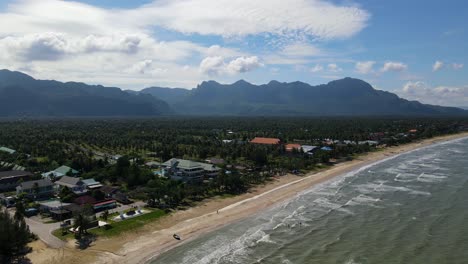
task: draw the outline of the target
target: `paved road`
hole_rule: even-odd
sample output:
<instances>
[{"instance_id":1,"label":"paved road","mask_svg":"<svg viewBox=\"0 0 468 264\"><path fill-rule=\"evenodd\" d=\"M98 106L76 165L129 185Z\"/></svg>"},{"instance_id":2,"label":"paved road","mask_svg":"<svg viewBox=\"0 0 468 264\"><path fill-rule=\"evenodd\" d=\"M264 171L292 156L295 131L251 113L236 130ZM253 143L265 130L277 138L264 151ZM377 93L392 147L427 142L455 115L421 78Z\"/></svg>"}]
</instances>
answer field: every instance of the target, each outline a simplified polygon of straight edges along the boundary
<instances>
[{"instance_id":1,"label":"paved road","mask_svg":"<svg viewBox=\"0 0 468 264\"><path fill-rule=\"evenodd\" d=\"M53 248L61 248L65 246L65 242L56 237L52 234L52 230L53 231L60 228L60 222L56 223L53 223L45 224L41 222L35 220L31 218L26 218L25 216L25 220L29 227L31 232L32 232L38 236L41 240L49 246Z\"/></svg>"}]
</instances>

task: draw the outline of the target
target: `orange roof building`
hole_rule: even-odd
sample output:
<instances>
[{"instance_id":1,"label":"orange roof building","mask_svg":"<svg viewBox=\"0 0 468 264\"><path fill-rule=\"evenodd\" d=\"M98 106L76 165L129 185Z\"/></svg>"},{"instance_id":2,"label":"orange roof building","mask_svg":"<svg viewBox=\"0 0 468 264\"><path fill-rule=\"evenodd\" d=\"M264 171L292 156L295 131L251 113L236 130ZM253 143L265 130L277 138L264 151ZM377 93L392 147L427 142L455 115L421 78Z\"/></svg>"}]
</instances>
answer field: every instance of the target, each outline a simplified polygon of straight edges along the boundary
<instances>
[{"instance_id":1,"label":"orange roof building","mask_svg":"<svg viewBox=\"0 0 468 264\"><path fill-rule=\"evenodd\" d=\"M280 139L276 138L270 138L256 137L250 141L250 143L259 144L273 145L277 145L280 144Z\"/></svg>"},{"instance_id":2,"label":"orange roof building","mask_svg":"<svg viewBox=\"0 0 468 264\"><path fill-rule=\"evenodd\" d=\"M285 146L285 150L289 152L291 152L295 149L296 150L300 150L301 146L300 144L286 144Z\"/></svg>"}]
</instances>

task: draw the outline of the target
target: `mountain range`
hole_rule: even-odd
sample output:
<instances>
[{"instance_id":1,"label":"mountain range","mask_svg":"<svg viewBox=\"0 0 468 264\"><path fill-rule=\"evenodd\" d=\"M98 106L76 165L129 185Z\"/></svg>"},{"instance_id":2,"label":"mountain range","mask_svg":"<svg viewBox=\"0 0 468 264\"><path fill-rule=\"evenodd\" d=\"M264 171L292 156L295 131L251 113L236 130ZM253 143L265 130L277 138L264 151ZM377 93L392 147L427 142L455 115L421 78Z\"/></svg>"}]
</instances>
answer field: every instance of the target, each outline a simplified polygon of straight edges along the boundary
<instances>
[{"instance_id":1,"label":"mountain range","mask_svg":"<svg viewBox=\"0 0 468 264\"><path fill-rule=\"evenodd\" d=\"M167 114L173 113L170 106L167 103L148 94L131 94L114 87L106 87L98 85L88 85L83 83L73 82L69 82L65 83L56 81L42 80L37 80L23 73L4 70L0 70L0 116L56 116L61 117L74 116L149 116Z\"/></svg>"},{"instance_id":2,"label":"mountain range","mask_svg":"<svg viewBox=\"0 0 468 264\"><path fill-rule=\"evenodd\" d=\"M370 84L358 79L346 78L315 86L300 82L285 83L274 81L261 85L255 85L242 80L227 85L211 81L203 82L193 89L150 87L137 92L133 91L124 91L115 87L106 87L99 85L89 85L77 82L61 82L50 80L37 80L23 73L4 70L0 70L0 116L6 117L15 116L53 116L57 117L78 116L134 116L191 115L290 116L294 115L305 116L342 116L375 115L433 116L450 115L468 115L468 111L458 108L429 105L403 99L392 93L374 89Z\"/></svg>"},{"instance_id":3,"label":"mountain range","mask_svg":"<svg viewBox=\"0 0 468 264\"><path fill-rule=\"evenodd\" d=\"M265 115L278 116L291 115L314 116L320 115L325 116L387 115L435 116L440 115L467 115L468 111L453 107L446 107L423 104L419 102L403 99L392 93L375 89L365 81L351 78L346 78L315 86L300 82L284 83L276 81L272 81L267 84L255 85L242 80L227 85L218 83L214 81L203 82L195 88L190 90L177 88L168 88L152 87L144 89L140 92L153 95L167 102L180 113L199 115Z\"/></svg>"}]
</instances>

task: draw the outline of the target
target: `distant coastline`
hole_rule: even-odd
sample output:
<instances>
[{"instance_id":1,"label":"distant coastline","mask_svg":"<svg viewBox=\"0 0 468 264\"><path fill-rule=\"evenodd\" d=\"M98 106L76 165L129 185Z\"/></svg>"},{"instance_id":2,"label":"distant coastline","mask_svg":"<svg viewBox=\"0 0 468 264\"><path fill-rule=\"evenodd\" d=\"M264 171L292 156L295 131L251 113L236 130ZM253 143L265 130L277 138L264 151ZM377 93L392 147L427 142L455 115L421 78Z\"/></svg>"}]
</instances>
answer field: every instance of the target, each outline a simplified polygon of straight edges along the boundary
<instances>
[{"instance_id":1,"label":"distant coastline","mask_svg":"<svg viewBox=\"0 0 468 264\"><path fill-rule=\"evenodd\" d=\"M209 199L197 206L184 211L178 211L156 222L143 227L139 230L113 238L98 240L95 245L87 250L81 251L75 249L72 241L66 248L58 250L45 247L38 242L33 246L33 252L27 256L35 263L147 263L156 258L161 254L186 242L240 220L285 201L310 188L339 176L352 172L414 150L454 140L468 137L468 132L437 137L394 147L390 147L382 150L361 155L354 160L341 163L322 171L311 173L303 177L292 175L278 177L273 181L263 186L258 187L248 193L233 197ZM172 239L173 232L182 236L182 242Z\"/></svg>"}]
</instances>

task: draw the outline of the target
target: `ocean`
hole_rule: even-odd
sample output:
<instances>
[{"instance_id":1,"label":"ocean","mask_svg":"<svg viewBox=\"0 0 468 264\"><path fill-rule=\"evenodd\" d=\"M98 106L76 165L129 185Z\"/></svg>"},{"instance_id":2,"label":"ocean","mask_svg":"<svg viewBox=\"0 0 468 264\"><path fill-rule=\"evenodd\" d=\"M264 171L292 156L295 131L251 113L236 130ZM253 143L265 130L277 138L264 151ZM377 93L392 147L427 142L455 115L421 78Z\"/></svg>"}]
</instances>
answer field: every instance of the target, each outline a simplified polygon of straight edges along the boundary
<instances>
[{"instance_id":1,"label":"ocean","mask_svg":"<svg viewBox=\"0 0 468 264\"><path fill-rule=\"evenodd\" d=\"M468 263L468 139L464 138L423 148L375 163L314 187L285 202L242 221L227 226L166 252L150 263L178 264L227 263L334 263L342 264L373 263L406 263L417 264Z\"/></svg>"}]
</instances>

